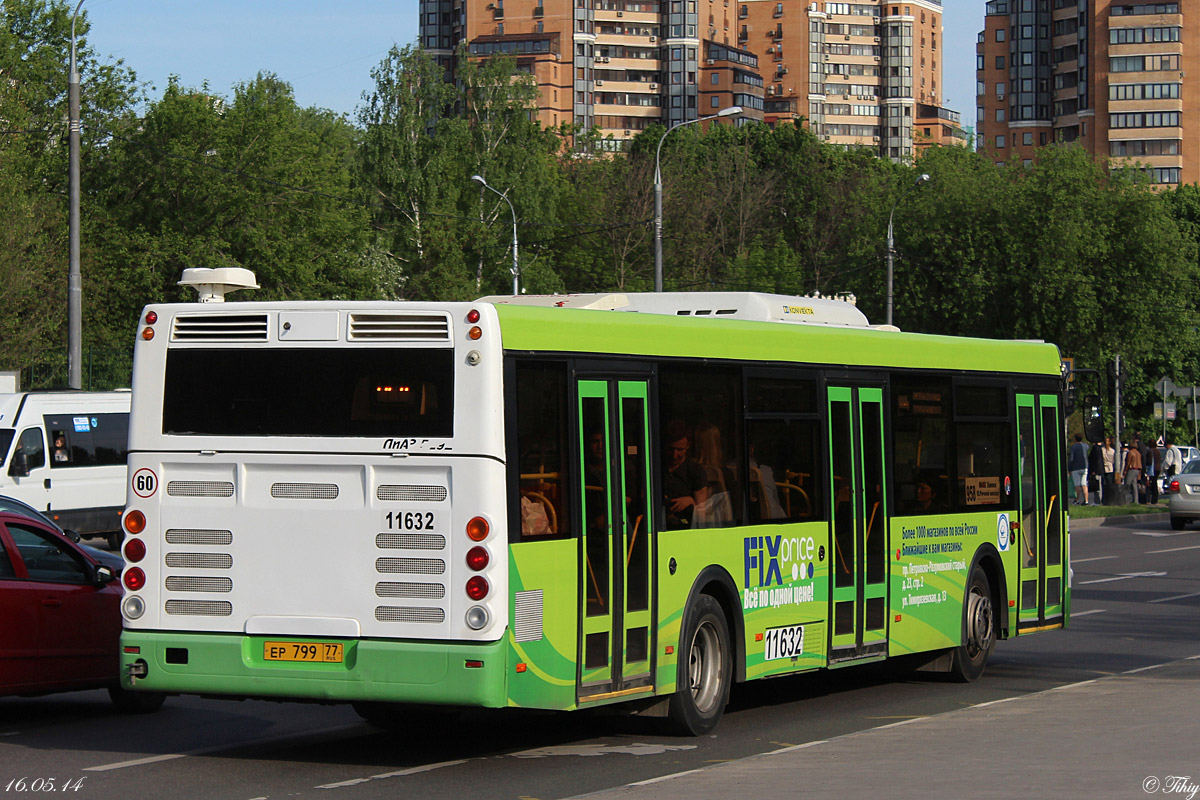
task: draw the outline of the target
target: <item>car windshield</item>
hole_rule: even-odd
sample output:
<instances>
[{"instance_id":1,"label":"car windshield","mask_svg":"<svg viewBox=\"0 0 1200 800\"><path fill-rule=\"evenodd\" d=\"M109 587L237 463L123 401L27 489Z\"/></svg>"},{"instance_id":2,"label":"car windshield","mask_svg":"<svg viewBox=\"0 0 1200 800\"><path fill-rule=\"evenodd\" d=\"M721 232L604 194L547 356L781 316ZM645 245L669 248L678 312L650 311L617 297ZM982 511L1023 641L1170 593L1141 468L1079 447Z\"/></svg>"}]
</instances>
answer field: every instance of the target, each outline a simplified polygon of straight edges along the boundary
<instances>
[{"instance_id":1,"label":"car windshield","mask_svg":"<svg viewBox=\"0 0 1200 800\"><path fill-rule=\"evenodd\" d=\"M9 446L15 433L14 429L0 429L0 463L2 463L7 455Z\"/></svg>"},{"instance_id":2,"label":"car windshield","mask_svg":"<svg viewBox=\"0 0 1200 800\"><path fill-rule=\"evenodd\" d=\"M1194 459L1186 464L1183 470L1183 474L1191 474L1200 473L1200 459Z\"/></svg>"}]
</instances>

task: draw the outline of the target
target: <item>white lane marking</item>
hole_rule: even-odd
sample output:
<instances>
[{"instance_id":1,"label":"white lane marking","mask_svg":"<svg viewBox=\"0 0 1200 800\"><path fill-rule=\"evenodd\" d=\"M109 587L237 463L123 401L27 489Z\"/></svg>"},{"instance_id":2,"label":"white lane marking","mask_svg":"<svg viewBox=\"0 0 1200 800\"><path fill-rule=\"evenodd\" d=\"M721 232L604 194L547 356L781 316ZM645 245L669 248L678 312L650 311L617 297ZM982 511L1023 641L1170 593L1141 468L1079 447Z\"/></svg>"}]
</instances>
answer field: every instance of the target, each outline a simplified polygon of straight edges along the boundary
<instances>
[{"instance_id":1,"label":"white lane marking","mask_svg":"<svg viewBox=\"0 0 1200 800\"><path fill-rule=\"evenodd\" d=\"M1070 615L1072 619L1092 614L1103 613L1107 610L1104 609L1093 609L1085 611L1077 612L1072 611L1071 615Z\"/></svg>"},{"instance_id":2,"label":"white lane marking","mask_svg":"<svg viewBox=\"0 0 1200 800\"><path fill-rule=\"evenodd\" d=\"M1186 531L1178 532L1161 532L1139 531L1135 531L1133 535L1152 537L1158 538L1185 535L1189 535L1193 532Z\"/></svg>"},{"instance_id":3,"label":"white lane marking","mask_svg":"<svg viewBox=\"0 0 1200 800\"><path fill-rule=\"evenodd\" d=\"M1194 545L1190 546L1150 551L1146 551L1146 554L1153 554L1177 552L1189 550L1200 549L1200 545Z\"/></svg>"},{"instance_id":4,"label":"white lane marking","mask_svg":"<svg viewBox=\"0 0 1200 800\"><path fill-rule=\"evenodd\" d=\"M1125 580L1134 578L1147 577L1159 577L1166 576L1167 572L1145 572L1121 574L1116 576L1079 582L1079 585L1085 585Z\"/></svg>"},{"instance_id":5,"label":"white lane marking","mask_svg":"<svg viewBox=\"0 0 1200 800\"><path fill-rule=\"evenodd\" d=\"M1186 594L1154 599L1147 602L1154 603L1161 603L1190 598L1200 596L1200 592L1195 592Z\"/></svg>"},{"instance_id":6,"label":"white lane marking","mask_svg":"<svg viewBox=\"0 0 1200 800\"><path fill-rule=\"evenodd\" d=\"M628 784L630 786L647 786L684 776L702 771L703 767L698 769L690 770L683 772L666 775Z\"/></svg>"},{"instance_id":7,"label":"white lane marking","mask_svg":"<svg viewBox=\"0 0 1200 800\"><path fill-rule=\"evenodd\" d=\"M366 723L348 724L283 736L268 737L242 742L234 742L190 751L152 756L90 767L85 767L81 771L99 772L138 766L170 760L233 750L244 747L252 747L268 744L280 743L317 736L364 728Z\"/></svg>"},{"instance_id":8,"label":"white lane marking","mask_svg":"<svg viewBox=\"0 0 1200 800\"><path fill-rule=\"evenodd\" d=\"M1114 559L1119 557L1113 555L1107 556L1095 557L1083 559L1072 559L1070 563L1075 564L1098 561Z\"/></svg>"},{"instance_id":9,"label":"white lane marking","mask_svg":"<svg viewBox=\"0 0 1200 800\"><path fill-rule=\"evenodd\" d=\"M467 763L467 759L460 759L451 761L429 764L381 774L329 784L316 786L317 789L337 789L362 784L372 781L412 775Z\"/></svg>"},{"instance_id":10,"label":"white lane marking","mask_svg":"<svg viewBox=\"0 0 1200 800\"><path fill-rule=\"evenodd\" d=\"M509 755L518 758L543 758L553 756L571 756L594 757L612 754L624 754L637 756L650 755L657 755L672 751L680 751L696 749L696 745L677 745L634 743L629 745L610 745L600 744L552 746L517 752Z\"/></svg>"}]
</instances>

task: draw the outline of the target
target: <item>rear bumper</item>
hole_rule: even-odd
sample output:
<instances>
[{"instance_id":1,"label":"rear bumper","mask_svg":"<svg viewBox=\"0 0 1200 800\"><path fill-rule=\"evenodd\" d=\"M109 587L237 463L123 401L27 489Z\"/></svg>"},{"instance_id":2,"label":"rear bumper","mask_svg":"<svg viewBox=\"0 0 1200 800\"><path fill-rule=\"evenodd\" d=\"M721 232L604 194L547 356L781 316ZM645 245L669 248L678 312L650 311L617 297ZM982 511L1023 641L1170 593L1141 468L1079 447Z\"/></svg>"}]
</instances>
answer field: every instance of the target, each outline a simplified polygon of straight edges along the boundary
<instances>
[{"instance_id":1,"label":"rear bumper","mask_svg":"<svg viewBox=\"0 0 1200 800\"><path fill-rule=\"evenodd\" d=\"M136 690L243 697L262 697L328 701L368 701L500 707L507 705L505 658L507 651L504 641L482 643L373 640L303 639L296 637L125 631L121 636L122 686ZM339 642L344 645L342 663L315 663L268 661L264 659L264 642L284 640L314 643ZM145 663L145 676L134 679L129 676L131 665Z\"/></svg>"}]
</instances>

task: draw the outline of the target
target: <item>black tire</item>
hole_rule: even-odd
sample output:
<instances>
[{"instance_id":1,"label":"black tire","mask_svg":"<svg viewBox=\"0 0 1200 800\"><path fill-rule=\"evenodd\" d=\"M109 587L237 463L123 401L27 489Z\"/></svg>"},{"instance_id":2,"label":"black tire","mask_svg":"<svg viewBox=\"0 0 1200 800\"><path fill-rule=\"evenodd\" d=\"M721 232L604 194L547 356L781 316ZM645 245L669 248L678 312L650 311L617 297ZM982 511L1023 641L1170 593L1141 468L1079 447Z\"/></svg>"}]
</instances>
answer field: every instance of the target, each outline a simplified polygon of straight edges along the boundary
<instances>
[{"instance_id":1,"label":"black tire","mask_svg":"<svg viewBox=\"0 0 1200 800\"><path fill-rule=\"evenodd\" d=\"M105 538L109 548L115 552L120 552L121 545L123 542L124 534L118 531L107 534Z\"/></svg>"},{"instance_id":2,"label":"black tire","mask_svg":"<svg viewBox=\"0 0 1200 800\"><path fill-rule=\"evenodd\" d=\"M955 680L962 682L973 682L982 676L997 638L996 617L990 583L986 574L980 566L976 565L971 573L964 598L963 617L964 644L954 649L950 675Z\"/></svg>"},{"instance_id":3,"label":"black tire","mask_svg":"<svg viewBox=\"0 0 1200 800\"><path fill-rule=\"evenodd\" d=\"M1187 526L1187 519L1171 514L1170 519L1171 528L1177 531L1182 530Z\"/></svg>"},{"instance_id":4,"label":"black tire","mask_svg":"<svg viewBox=\"0 0 1200 800\"><path fill-rule=\"evenodd\" d=\"M679 647L679 675L676 693L670 697L668 708L669 730L680 735L700 736L714 729L722 716L729 697L733 668L729 627L723 609L715 599L708 595L700 595L684 615L683 633Z\"/></svg>"},{"instance_id":5,"label":"black tire","mask_svg":"<svg viewBox=\"0 0 1200 800\"><path fill-rule=\"evenodd\" d=\"M113 706L120 712L127 714L146 714L156 712L163 704L166 698L165 694L157 692L133 692L118 686L107 689Z\"/></svg>"}]
</instances>

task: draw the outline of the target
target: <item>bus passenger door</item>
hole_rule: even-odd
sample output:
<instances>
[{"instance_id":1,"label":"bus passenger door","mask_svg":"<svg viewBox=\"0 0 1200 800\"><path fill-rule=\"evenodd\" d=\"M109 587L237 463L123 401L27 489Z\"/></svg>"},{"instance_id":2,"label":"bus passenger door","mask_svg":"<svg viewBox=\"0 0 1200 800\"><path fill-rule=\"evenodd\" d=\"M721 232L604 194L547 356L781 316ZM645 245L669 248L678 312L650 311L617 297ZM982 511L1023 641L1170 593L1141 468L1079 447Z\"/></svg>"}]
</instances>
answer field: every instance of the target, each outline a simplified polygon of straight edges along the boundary
<instances>
[{"instance_id":1,"label":"bus passenger door","mask_svg":"<svg viewBox=\"0 0 1200 800\"><path fill-rule=\"evenodd\" d=\"M887 655L887 541L887 514L883 426L883 393L881 388L830 387L827 391L829 427L831 529L830 664Z\"/></svg>"},{"instance_id":2,"label":"bus passenger door","mask_svg":"<svg viewBox=\"0 0 1200 800\"><path fill-rule=\"evenodd\" d=\"M582 702L653 691L650 657L651 536L648 429L648 383L640 380L582 380L578 382L583 534L580 563L582 633L580 641L578 698Z\"/></svg>"},{"instance_id":3,"label":"bus passenger door","mask_svg":"<svg viewBox=\"0 0 1200 800\"><path fill-rule=\"evenodd\" d=\"M1064 468L1061 459L1062 427L1059 416L1057 395L1018 394L1016 398L1018 431L1020 525L1016 537L1020 567L1018 631L1061 626L1063 612L1065 535L1063 502Z\"/></svg>"}]
</instances>

